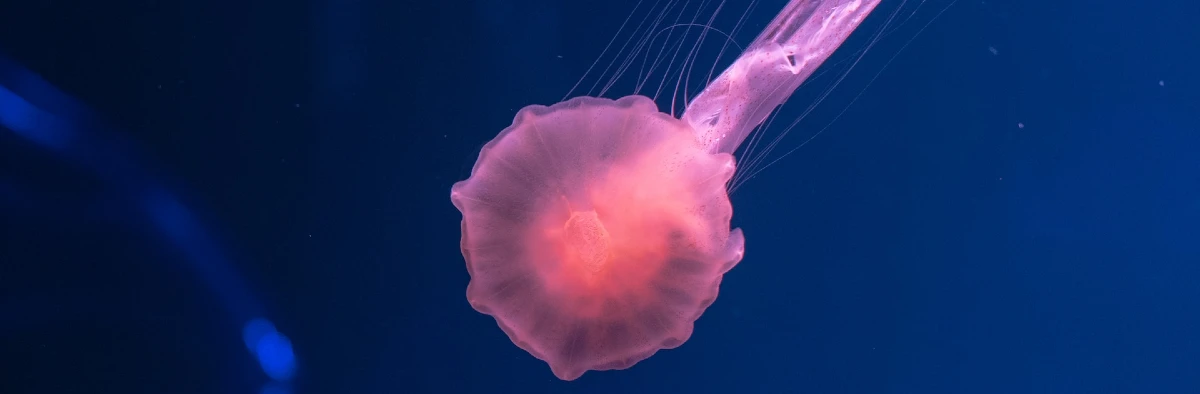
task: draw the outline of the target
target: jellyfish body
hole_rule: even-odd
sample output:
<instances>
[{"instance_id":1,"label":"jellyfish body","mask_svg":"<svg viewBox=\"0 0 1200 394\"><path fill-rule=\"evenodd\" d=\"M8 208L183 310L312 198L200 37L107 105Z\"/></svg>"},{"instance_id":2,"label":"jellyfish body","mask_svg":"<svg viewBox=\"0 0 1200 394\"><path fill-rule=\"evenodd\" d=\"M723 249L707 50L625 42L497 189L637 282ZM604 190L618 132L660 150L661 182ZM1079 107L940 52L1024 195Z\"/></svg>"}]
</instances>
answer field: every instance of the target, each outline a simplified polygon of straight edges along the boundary
<instances>
[{"instance_id":1,"label":"jellyfish body","mask_svg":"<svg viewBox=\"0 0 1200 394\"><path fill-rule=\"evenodd\" d=\"M461 247L471 279L467 289L468 302L478 311L492 316L515 344L549 364L556 377L572 381L588 370L624 369L662 349L676 348L690 337L695 321L716 298L723 275L741 260L744 250L742 231L729 228L732 211L725 187L736 169L731 152L839 46L880 0L792 0L736 61L691 101L681 120L660 112L650 98L632 95L616 101L582 96L548 107L532 105L519 111L513 123L483 148L469 178L452 186L451 200L463 214Z\"/></svg>"},{"instance_id":2,"label":"jellyfish body","mask_svg":"<svg viewBox=\"0 0 1200 394\"><path fill-rule=\"evenodd\" d=\"M512 125L484 147L470 177L452 188L452 201L464 215L461 246L471 278L466 297L474 308L493 317L514 343L549 364L557 377L572 381L587 370L624 369L662 349L676 348L690 337L694 322L716 298L721 277L741 259L744 249L740 230L729 230L732 209L724 188L734 171L732 155L708 153L696 140L687 124L660 112L650 98L632 95L616 101L582 96L550 107L530 106L520 111Z\"/></svg>"}]
</instances>

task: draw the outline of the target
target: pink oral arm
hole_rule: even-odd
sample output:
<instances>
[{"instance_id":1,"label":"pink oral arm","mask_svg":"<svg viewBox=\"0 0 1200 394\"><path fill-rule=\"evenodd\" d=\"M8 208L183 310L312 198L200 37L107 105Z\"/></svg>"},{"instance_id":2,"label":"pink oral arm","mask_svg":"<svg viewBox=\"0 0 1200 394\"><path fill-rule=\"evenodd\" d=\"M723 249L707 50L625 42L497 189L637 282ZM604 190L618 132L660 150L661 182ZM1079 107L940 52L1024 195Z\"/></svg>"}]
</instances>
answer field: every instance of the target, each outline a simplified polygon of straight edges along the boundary
<instances>
[{"instance_id":1,"label":"pink oral arm","mask_svg":"<svg viewBox=\"0 0 1200 394\"><path fill-rule=\"evenodd\" d=\"M843 42L881 0L791 0L737 60L714 80L689 104L681 118L695 129L697 138L713 153L733 153L754 128L763 122L775 107L782 104Z\"/></svg>"}]
</instances>

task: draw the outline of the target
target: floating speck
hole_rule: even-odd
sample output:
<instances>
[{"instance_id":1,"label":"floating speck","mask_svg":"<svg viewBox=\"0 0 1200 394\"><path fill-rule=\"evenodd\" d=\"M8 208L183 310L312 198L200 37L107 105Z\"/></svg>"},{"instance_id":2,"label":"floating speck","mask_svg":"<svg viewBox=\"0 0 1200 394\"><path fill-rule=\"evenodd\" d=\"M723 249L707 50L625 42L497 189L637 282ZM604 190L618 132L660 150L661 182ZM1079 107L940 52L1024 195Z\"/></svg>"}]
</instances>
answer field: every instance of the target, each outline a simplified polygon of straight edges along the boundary
<instances>
[{"instance_id":1,"label":"floating speck","mask_svg":"<svg viewBox=\"0 0 1200 394\"><path fill-rule=\"evenodd\" d=\"M1164 80L1159 80L1158 83L1159 86L1165 86L1165 84Z\"/></svg>"},{"instance_id":2,"label":"floating speck","mask_svg":"<svg viewBox=\"0 0 1200 394\"><path fill-rule=\"evenodd\" d=\"M989 46L988 49L993 55L998 55L998 51L995 47Z\"/></svg>"},{"instance_id":3,"label":"floating speck","mask_svg":"<svg viewBox=\"0 0 1200 394\"><path fill-rule=\"evenodd\" d=\"M1021 122L1019 122L1018 124L1017 122L1017 127L1020 129L1022 129L1026 126Z\"/></svg>"}]
</instances>

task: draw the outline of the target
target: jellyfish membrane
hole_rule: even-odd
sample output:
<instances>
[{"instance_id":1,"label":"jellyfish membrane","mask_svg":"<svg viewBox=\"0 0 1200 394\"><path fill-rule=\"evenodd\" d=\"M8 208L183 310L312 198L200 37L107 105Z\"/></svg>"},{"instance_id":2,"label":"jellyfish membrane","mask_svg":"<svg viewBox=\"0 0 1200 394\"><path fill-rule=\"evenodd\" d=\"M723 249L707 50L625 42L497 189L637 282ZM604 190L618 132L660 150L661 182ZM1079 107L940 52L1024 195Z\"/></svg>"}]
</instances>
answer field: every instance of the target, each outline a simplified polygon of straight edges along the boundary
<instances>
[{"instance_id":1,"label":"jellyfish membrane","mask_svg":"<svg viewBox=\"0 0 1200 394\"><path fill-rule=\"evenodd\" d=\"M695 322L716 299L721 280L744 256L743 232L729 227L733 211L725 188L736 170L732 151L842 43L880 0L792 0L743 53L689 103L680 120L659 111L651 98L634 95L615 100L582 96L547 107L533 104L519 111L512 124L483 147L469 178L452 186L451 201L463 213L461 248L470 277L466 297L474 309L492 317L515 344L546 363L560 380L574 380L589 370L625 369L661 350L678 347L691 336Z\"/></svg>"}]
</instances>

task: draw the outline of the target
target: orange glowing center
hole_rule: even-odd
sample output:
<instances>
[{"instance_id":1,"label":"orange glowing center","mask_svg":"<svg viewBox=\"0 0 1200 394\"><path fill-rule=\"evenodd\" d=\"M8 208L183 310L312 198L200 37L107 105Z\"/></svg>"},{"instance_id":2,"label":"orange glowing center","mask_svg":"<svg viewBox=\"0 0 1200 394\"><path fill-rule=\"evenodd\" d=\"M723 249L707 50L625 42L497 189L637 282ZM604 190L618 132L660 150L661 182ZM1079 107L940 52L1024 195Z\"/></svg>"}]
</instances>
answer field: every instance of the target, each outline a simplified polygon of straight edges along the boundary
<instances>
[{"instance_id":1,"label":"orange glowing center","mask_svg":"<svg viewBox=\"0 0 1200 394\"><path fill-rule=\"evenodd\" d=\"M595 211L573 211L570 217L564 226L566 242L571 251L579 260L584 271L594 275L604 269L610 257L611 238L608 232Z\"/></svg>"}]
</instances>

